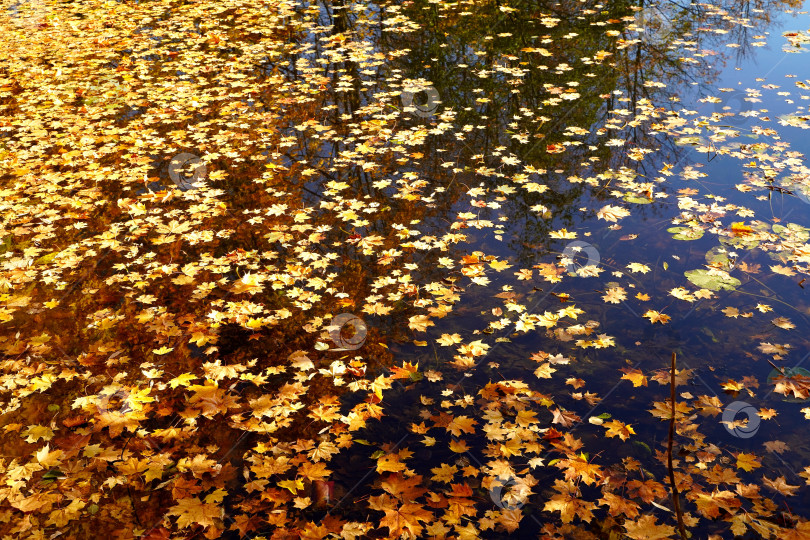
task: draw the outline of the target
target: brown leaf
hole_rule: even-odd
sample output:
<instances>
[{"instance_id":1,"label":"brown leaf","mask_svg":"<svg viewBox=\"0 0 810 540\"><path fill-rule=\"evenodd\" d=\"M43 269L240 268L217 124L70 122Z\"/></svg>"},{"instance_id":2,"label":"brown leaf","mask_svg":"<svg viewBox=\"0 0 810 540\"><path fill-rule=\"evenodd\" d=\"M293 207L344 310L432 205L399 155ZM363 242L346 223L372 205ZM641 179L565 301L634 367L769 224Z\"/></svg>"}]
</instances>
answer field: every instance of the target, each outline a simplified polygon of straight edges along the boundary
<instances>
[{"instance_id":1,"label":"brown leaf","mask_svg":"<svg viewBox=\"0 0 810 540\"><path fill-rule=\"evenodd\" d=\"M575 423L580 421L581 419L579 416L569 411L564 410L557 408L551 411L553 415L552 423L560 424L564 427L569 427Z\"/></svg>"}]
</instances>

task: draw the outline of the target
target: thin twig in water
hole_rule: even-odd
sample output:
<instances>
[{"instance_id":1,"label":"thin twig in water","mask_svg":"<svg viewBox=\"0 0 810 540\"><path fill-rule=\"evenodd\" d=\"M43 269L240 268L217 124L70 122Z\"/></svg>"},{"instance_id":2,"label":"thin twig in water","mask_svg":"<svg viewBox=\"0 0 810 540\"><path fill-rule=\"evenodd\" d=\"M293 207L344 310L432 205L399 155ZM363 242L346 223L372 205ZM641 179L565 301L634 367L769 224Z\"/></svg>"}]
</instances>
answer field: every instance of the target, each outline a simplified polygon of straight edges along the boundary
<instances>
[{"instance_id":1,"label":"thin twig in water","mask_svg":"<svg viewBox=\"0 0 810 540\"><path fill-rule=\"evenodd\" d=\"M770 365L784 376L786 375L784 369L780 367L773 363L770 359L766 359Z\"/></svg>"},{"instance_id":2,"label":"thin twig in water","mask_svg":"<svg viewBox=\"0 0 810 540\"><path fill-rule=\"evenodd\" d=\"M671 394L671 415L668 440L668 462L669 476L672 493L672 500L678 524L678 532L683 540L687 540L687 536L684 525L682 511L680 507L679 495L675 481L672 455L675 425L675 419L676 411L675 402L676 396L675 385L676 363L676 353L673 351L671 359L671 376L670 380Z\"/></svg>"}]
</instances>

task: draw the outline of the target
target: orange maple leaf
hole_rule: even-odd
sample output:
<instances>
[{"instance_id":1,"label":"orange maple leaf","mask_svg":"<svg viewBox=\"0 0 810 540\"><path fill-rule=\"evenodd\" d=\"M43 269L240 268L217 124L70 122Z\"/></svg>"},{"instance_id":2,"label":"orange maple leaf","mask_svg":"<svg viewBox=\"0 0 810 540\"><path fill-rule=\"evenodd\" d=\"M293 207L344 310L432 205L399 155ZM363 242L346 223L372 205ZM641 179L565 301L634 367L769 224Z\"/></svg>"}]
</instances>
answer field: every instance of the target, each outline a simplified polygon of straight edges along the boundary
<instances>
[{"instance_id":1,"label":"orange maple leaf","mask_svg":"<svg viewBox=\"0 0 810 540\"><path fill-rule=\"evenodd\" d=\"M732 222L731 229L732 233L736 236L743 236L748 235L753 233L753 229L749 226L746 225L742 222Z\"/></svg>"},{"instance_id":2,"label":"orange maple leaf","mask_svg":"<svg viewBox=\"0 0 810 540\"><path fill-rule=\"evenodd\" d=\"M425 493L428 489L421 487L422 475L415 475L409 478L405 478L402 474L390 474L380 485L383 489L395 497L405 502L411 502Z\"/></svg>"},{"instance_id":3,"label":"orange maple leaf","mask_svg":"<svg viewBox=\"0 0 810 540\"><path fill-rule=\"evenodd\" d=\"M602 498L597 501L600 505L607 505L610 515L615 516L622 515L629 519L633 519L638 516L639 505L634 502L613 493L604 493Z\"/></svg>"},{"instance_id":4,"label":"orange maple leaf","mask_svg":"<svg viewBox=\"0 0 810 540\"><path fill-rule=\"evenodd\" d=\"M732 514L741 506L740 500L736 498L734 492L725 490L708 493L692 491L686 497L694 502L699 512L706 517L711 518L715 518L720 516L720 510L722 509Z\"/></svg>"},{"instance_id":5,"label":"orange maple leaf","mask_svg":"<svg viewBox=\"0 0 810 540\"><path fill-rule=\"evenodd\" d=\"M628 491L628 495L633 498L637 497L641 499L646 503L650 503L657 499L661 499L667 496L667 492L662 484L654 480L650 479L645 481L635 480L628 482L626 486Z\"/></svg>"},{"instance_id":6,"label":"orange maple leaf","mask_svg":"<svg viewBox=\"0 0 810 540\"><path fill-rule=\"evenodd\" d=\"M205 502L196 497L180 499L167 513L169 515L177 516L177 527L184 528L200 525L204 527L213 526L217 523L215 520L223 518L224 514L222 509L219 505Z\"/></svg>"}]
</instances>

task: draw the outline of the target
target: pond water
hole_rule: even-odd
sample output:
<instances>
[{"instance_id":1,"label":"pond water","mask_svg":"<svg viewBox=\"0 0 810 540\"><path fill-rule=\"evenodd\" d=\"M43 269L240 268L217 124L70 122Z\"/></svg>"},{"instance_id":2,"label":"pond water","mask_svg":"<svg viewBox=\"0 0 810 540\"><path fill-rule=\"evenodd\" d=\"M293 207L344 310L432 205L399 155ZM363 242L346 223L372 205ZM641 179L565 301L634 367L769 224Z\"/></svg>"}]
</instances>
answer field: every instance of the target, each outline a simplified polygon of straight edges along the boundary
<instances>
[{"instance_id":1,"label":"pond water","mask_svg":"<svg viewBox=\"0 0 810 540\"><path fill-rule=\"evenodd\" d=\"M810 14L800 2L647 3L617 2L289 2L16 2L5 9L0 60L0 190L3 194L0 260L1 532L13 538L84 537L104 531L123 538L653 538L810 537L810 449L804 431L810 418L810 137Z\"/></svg>"}]
</instances>

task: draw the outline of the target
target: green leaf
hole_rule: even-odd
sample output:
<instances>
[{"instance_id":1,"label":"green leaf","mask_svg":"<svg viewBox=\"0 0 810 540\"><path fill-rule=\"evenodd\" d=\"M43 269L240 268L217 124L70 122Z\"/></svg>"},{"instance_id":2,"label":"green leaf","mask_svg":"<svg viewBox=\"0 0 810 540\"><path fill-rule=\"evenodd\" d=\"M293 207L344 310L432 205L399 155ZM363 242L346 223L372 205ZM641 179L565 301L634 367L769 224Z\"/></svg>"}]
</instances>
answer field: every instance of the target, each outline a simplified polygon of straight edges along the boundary
<instances>
[{"instance_id":1,"label":"green leaf","mask_svg":"<svg viewBox=\"0 0 810 540\"><path fill-rule=\"evenodd\" d=\"M4 253L12 250L12 235L10 235L5 237L0 245L0 253Z\"/></svg>"},{"instance_id":2,"label":"green leaf","mask_svg":"<svg viewBox=\"0 0 810 540\"><path fill-rule=\"evenodd\" d=\"M672 227L666 230L673 234L673 238L677 240L682 240L687 241L700 239L704 234L704 230L697 228L697 229L686 227L679 226L677 227Z\"/></svg>"},{"instance_id":3,"label":"green leaf","mask_svg":"<svg viewBox=\"0 0 810 540\"><path fill-rule=\"evenodd\" d=\"M57 469L51 469L43 475L42 480L45 481L53 481L60 478L64 478L66 475Z\"/></svg>"},{"instance_id":4,"label":"green leaf","mask_svg":"<svg viewBox=\"0 0 810 540\"><path fill-rule=\"evenodd\" d=\"M699 287L708 289L713 291L726 290L735 290L741 284L740 280L726 274L720 273L711 273L707 270L703 269L687 270L684 274L690 282Z\"/></svg>"},{"instance_id":5,"label":"green leaf","mask_svg":"<svg viewBox=\"0 0 810 540\"><path fill-rule=\"evenodd\" d=\"M634 440L633 443L645 449L649 454L653 453L650 447L645 443L640 441Z\"/></svg>"},{"instance_id":6,"label":"green leaf","mask_svg":"<svg viewBox=\"0 0 810 540\"><path fill-rule=\"evenodd\" d=\"M623 200L630 203L637 204L649 204L652 202L649 198L638 195L632 193L628 193L624 195Z\"/></svg>"},{"instance_id":7,"label":"green leaf","mask_svg":"<svg viewBox=\"0 0 810 540\"><path fill-rule=\"evenodd\" d=\"M48 254L42 256L37 259L36 258L35 264L39 265L40 264L46 264L51 262L59 253L60 252L56 251L55 252Z\"/></svg>"},{"instance_id":8,"label":"green leaf","mask_svg":"<svg viewBox=\"0 0 810 540\"><path fill-rule=\"evenodd\" d=\"M734 248L735 249L741 249L750 250L756 248L760 243L759 237L755 235L748 235L744 236L736 236L730 237L722 236L718 238L721 243ZM751 228L758 230L756 226Z\"/></svg>"},{"instance_id":9,"label":"green leaf","mask_svg":"<svg viewBox=\"0 0 810 540\"><path fill-rule=\"evenodd\" d=\"M708 264L715 263L727 266L727 267L731 265L731 261L728 255L728 250L724 247L720 246L716 246L705 254L705 258Z\"/></svg>"},{"instance_id":10,"label":"green leaf","mask_svg":"<svg viewBox=\"0 0 810 540\"><path fill-rule=\"evenodd\" d=\"M797 240L801 242L806 242L810 237L810 229L794 223L789 223L785 226L778 224L773 224L773 231L784 239L787 240Z\"/></svg>"}]
</instances>

